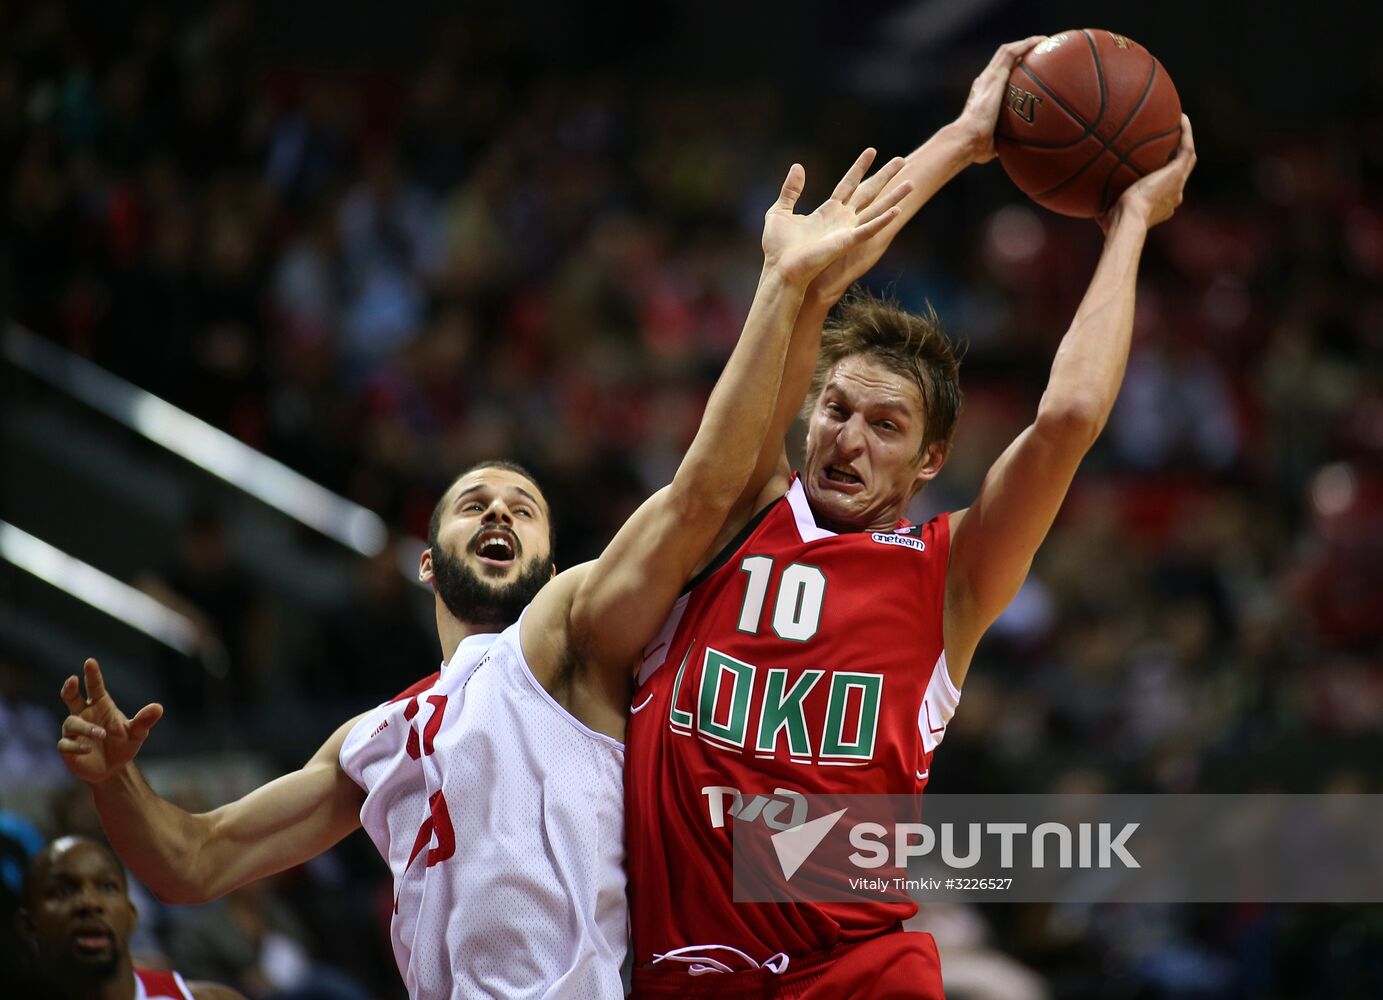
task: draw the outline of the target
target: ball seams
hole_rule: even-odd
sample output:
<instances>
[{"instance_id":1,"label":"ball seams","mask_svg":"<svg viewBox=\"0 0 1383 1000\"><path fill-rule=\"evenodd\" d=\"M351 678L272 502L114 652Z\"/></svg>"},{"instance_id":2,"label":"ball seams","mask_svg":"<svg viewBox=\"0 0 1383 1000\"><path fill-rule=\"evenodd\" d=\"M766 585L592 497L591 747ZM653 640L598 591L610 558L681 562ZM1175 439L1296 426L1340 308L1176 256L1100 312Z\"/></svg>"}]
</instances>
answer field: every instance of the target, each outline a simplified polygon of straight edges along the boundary
<instances>
[{"instance_id":1,"label":"ball seams","mask_svg":"<svg viewBox=\"0 0 1383 1000\"><path fill-rule=\"evenodd\" d=\"M1109 171L1100 195L1100 214L1107 212L1112 205L1110 190L1116 177L1121 169L1127 168L1138 177L1144 176L1135 167L1116 155L1116 161L1114 165Z\"/></svg>"},{"instance_id":2,"label":"ball seams","mask_svg":"<svg viewBox=\"0 0 1383 1000\"><path fill-rule=\"evenodd\" d=\"M1036 143L1001 134L999 137L1036 148L1060 149L1075 146L1092 136L1104 116L1106 105L1106 95L1102 72L1100 76L1100 108L1093 122L1088 122L1054 92L1038 77L1032 72L1025 62L1020 61L1017 65L1034 84L1041 88L1043 92L1077 124L1084 129L1083 134L1069 143L1055 144Z\"/></svg>"},{"instance_id":3,"label":"ball seams","mask_svg":"<svg viewBox=\"0 0 1383 1000\"><path fill-rule=\"evenodd\" d=\"M1139 179L1148 174L1131 161L1131 157L1136 151L1149 144L1180 132L1180 122L1174 127L1147 137L1128 149L1122 154L1109 150L1116 156L1120 165L1128 167ZM1110 173L1101 196L1101 202L1104 211L1110 207L1109 190L1114 175L1118 169L1117 165Z\"/></svg>"},{"instance_id":4,"label":"ball seams","mask_svg":"<svg viewBox=\"0 0 1383 1000\"><path fill-rule=\"evenodd\" d=\"M1082 35L1087 42L1090 49L1100 93L1100 109L1095 122L1091 123L1091 129L1097 129L1102 122L1108 107L1108 90L1103 66L1099 54L1098 47L1087 29L1080 29Z\"/></svg>"},{"instance_id":5,"label":"ball seams","mask_svg":"<svg viewBox=\"0 0 1383 1000\"><path fill-rule=\"evenodd\" d=\"M1125 119L1108 139L1100 139L1103 148L1071 175L1056 186L1031 196L1039 201L1049 197L1079 178L1107 152L1112 154L1119 163L1109 172L1111 178L1120 165L1128 165L1139 177L1143 174L1137 168L1127 162L1126 156L1113 149L1113 145L1133 121L1151 93L1156 79L1158 65L1155 57L1151 62L1150 72L1141 94ZM1108 178L1101 199L1102 210L1108 207L1106 203L1110 182Z\"/></svg>"},{"instance_id":6,"label":"ball seams","mask_svg":"<svg viewBox=\"0 0 1383 1000\"><path fill-rule=\"evenodd\" d=\"M1131 147L1123 154L1116 154L1141 176L1146 176L1145 172L1140 170L1136 165L1129 161L1133 153L1152 142L1180 132L1181 126L1179 122L1172 127L1161 132L1148 136Z\"/></svg>"}]
</instances>

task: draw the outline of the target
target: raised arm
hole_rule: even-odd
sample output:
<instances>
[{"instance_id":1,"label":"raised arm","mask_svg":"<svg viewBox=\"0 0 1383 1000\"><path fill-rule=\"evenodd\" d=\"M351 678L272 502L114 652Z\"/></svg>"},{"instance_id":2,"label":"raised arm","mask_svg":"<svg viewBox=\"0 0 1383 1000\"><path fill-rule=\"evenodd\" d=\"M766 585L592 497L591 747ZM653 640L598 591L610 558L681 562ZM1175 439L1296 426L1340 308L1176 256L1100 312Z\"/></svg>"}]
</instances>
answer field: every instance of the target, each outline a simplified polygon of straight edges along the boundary
<instances>
[{"instance_id":1,"label":"raised arm","mask_svg":"<svg viewBox=\"0 0 1383 1000\"><path fill-rule=\"evenodd\" d=\"M881 196L879 175L861 184L873 153L867 150L838 184L831 197L809 216L792 214L806 178L800 165L792 166L776 204L766 214L763 238L764 266L742 335L710 397L700 427L671 484L646 501L620 531L576 589L570 610L569 632L582 662L626 685L631 664L667 616L679 592L714 541L753 470L773 411L791 329L810 281L843 253L874 235L897 216L896 202L907 195L907 184ZM884 180L898 167L894 165L881 172Z\"/></svg>"},{"instance_id":2,"label":"raised arm","mask_svg":"<svg viewBox=\"0 0 1383 1000\"><path fill-rule=\"evenodd\" d=\"M64 683L61 694L70 714L64 722L58 747L70 771L89 785L107 837L121 858L163 902L195 903L213 899L244 884L304 862L335 844L358 826L363 793L340 768L338 753L355 719L342 725L301 769L274 780L237 801L203 814L190 814L156 795L134 765L134 758L163 711L160 705L147 705L130 719L119 710L105 687L98 663L89 658L83 667L88 698L83 699L75 675Z\"/></svg>"},{"instance_id":3,"label":"raised arm","mask_svg":"<svg viewBox=\"0 0 1383 1000\"><path fill-rule=\"evenodd\" d=\"M954 683L962 683L977 641L1017 593L1063 501L1079 463L1102 430L1115 401L1127 362L1133 323L1138 266L1148 229L1173 215L1196 159L1189 120L1183 116L1180 148L1167 165L1131 186L1101 223L1107 237L1096 271L1071 325L1058 348L1035 421L1018 436L990 469L972 506L952 516L952 544L948 570L945 618L947 660Z\"/></svg>"},{"instance_id":4,"label":"raised arm","mask_svg":"<svg viewBox=\"0 0 1383 1000\"><path fill-rule=\"evenodd\" d=\"M995 158L994 133L1010 73L1016 61L1046 36L1036 36L999 46L988 65L973 82L961 113L905 158L897 161L898 171L890 176L883 170L876 177L882 192L860 190L861 196L887 196L892 187L905 184L911 188L899 203L899 214L871 238L851 248L827 268L810 284L792 330L790 345L772 421L754 471L732 515L723 540L727 542L770 496L780 494L786 487L788 468L784 440L803 403L818 355L823 326L829 312L851 286L877 263L900 231L937 192L970 165L987 162Z\"/></svg>"}]
</instances>

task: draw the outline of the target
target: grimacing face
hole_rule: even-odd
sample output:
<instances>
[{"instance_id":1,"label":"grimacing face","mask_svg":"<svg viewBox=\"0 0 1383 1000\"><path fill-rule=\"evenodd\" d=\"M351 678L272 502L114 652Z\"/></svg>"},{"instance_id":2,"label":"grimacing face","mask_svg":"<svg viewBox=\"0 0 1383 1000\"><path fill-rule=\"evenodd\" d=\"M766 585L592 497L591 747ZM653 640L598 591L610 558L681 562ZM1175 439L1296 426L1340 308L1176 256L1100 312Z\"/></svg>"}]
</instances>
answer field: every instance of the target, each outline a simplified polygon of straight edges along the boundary
<instances>
[{"instance_id":1,"label":"grimacing face","mask_svg":"<svg viewBox=\"0 0 1383 1000\"><path fill-rule=\"evenodd\" d=\"M83 969L101 977L114 972L126 953L127 941L136 924L137 914L128 896L124 873L105 849L93 843L78 840L65 847L61 840L53 847L50 862L35 883L32 900L26 906L27 930L34 942L41 960L46 964L57 962L70 969Z\"/></svg>"},{"instance_id":2,"label":"grimacing face","mask_svg":"<svg viewBox=\"0 0 1383 1000\"><path fill-rule=\"evenodd\" d=\"M436 553L431 549L424 553L420 564L420 580L434 586L454 615L465 620L503 626L512 623L509 610L516 605L520 610L552 574L549 510L537 486L520 474L501 468L480 468L462 477L448 490L437 534Z\"/></svg>"},{"instance_id":3,"label":"grimacing face","mask_svg":"<svg viewBox=\"0 0 1383 1000\"><path fill-rule=\"evenodd\" d=\"M921 391L914 381L864 354L854 354L837 362L812 408L808 424L803 484L817 521L835 531L891 530L903 515L916 491L939 472L947 454L944 443L936 442L919 454L925 431L925 413Z\"/></svg>"}]
</instances>

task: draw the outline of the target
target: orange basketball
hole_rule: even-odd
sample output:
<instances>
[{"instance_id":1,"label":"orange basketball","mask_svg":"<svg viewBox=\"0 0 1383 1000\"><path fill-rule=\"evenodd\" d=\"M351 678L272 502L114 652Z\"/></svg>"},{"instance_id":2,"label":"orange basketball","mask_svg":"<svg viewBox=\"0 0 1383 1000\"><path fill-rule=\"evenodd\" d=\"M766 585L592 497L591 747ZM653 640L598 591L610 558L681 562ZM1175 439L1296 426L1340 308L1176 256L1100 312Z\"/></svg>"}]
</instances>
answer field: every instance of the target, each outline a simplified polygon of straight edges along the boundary
<instances>
[{"instance_id":1,"label":"orange basketball","mask_svg":"<svg viewBox=\"0 0 1383 1000\"><path fill-rule=\"evenodd\" d=\"M1000 162L1016 185L1038 203L1060 214L1090 218L1108 210L1132 182L1167 163L1179 144L1181 105L1174 84L1158 60L1139 44L1122 35L1100 29L1079 29L1053 34L1015 64L994 137Z\"/></svg>"}]
</instances>

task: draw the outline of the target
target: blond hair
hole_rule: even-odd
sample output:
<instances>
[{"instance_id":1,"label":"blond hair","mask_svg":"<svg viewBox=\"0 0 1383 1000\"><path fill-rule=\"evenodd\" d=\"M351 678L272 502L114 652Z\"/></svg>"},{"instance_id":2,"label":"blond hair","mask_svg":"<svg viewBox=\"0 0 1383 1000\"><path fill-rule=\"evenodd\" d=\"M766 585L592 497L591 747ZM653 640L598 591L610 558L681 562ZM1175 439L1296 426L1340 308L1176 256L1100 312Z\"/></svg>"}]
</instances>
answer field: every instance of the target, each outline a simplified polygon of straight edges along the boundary
<instances>
[{"instance_id":1,"label":"blond hair","mask_svg":"<svg viewBox=\"0 0 1383 1000\"><path fill-rule=\"evenodd\" d=\"M865 290L855 290L844 300L823 331L821 349L807 400L807 413L815 407L832 371L840 361L858 354L873 359L891 371L911 380L919 389L923 403L924 433L919 454L938 441L949 446L963 404L959 380L959 359L955 348L940 328L939 320L929 303L922 314L906 312L895 302L877 298Z\"/></svg>"}]
</instances>

